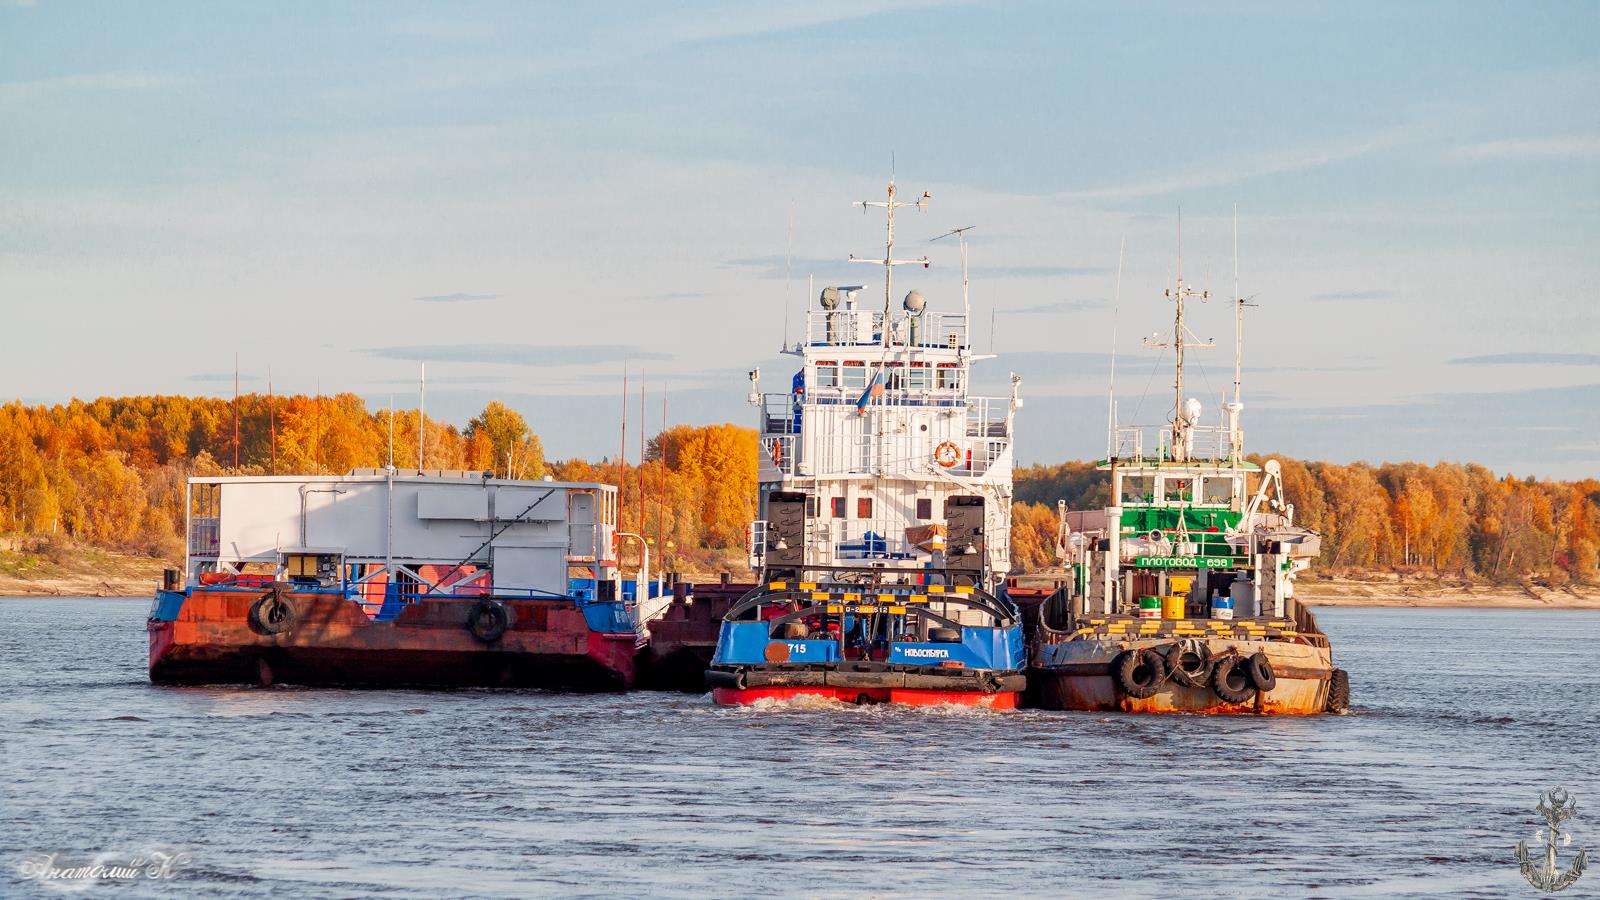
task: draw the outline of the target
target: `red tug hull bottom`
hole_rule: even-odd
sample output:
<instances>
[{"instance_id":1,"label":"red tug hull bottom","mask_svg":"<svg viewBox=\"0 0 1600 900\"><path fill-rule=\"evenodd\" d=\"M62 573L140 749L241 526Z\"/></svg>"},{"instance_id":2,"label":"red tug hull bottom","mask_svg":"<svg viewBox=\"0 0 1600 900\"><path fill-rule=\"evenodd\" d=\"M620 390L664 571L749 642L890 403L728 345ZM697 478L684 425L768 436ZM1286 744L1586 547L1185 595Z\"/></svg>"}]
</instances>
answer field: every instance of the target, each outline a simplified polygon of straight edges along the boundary
<instances>
[{"instance_id":1,"label":"red tug hull bottom","mask_svg":"<svg viewBox=\"0 0 1600 900\"><path fill-rule=\"evenodd\" d=\"M717 688L712 690L713 701L719 705L750 705L763 700L786 701L804 698L820 698L859 705L880 704L896 704L914 706L954 705L1001 710L1017 709L1019 696L1017 692L942 691L938 690L901 688L863 688L816 686L783 686L785 687Z\"/></svg>"}]
</instances>

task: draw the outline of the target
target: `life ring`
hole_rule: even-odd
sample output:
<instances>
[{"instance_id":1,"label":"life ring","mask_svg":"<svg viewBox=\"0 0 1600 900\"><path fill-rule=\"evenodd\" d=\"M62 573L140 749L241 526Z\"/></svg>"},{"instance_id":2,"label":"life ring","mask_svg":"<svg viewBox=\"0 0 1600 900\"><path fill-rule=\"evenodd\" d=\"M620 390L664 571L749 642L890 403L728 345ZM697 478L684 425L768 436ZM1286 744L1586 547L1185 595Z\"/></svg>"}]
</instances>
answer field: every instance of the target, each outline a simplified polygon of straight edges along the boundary
<instances>
[{"instance_id":1,"label":"life ring","mask_svg":"<svg viewBox=\"0 0 1600 900\"><path fill-rule=\"evenodd\" d=\"M1113 671L1119 686L1126 695L1139 699L1149 698L1157 692L1167 676L1166 659L1161 654L1152 649L1141 650L1128 650L1119 655L1113 663Z\"/></svg>"},{"instance_id":2,"label":"life ring","mask_svg":"<svg viewBox=\"0 0 1600 900\"><path fill-rule=\"evenodd\" d=\"M1232 703L1244 703L1249 701L1256 692L1245 661L1232 658L1221 660L1213 671L1211 682L1213 689L1222 700Z\"/></svg>"},{"instance_id":3,"label":"life ring","mask_svg":"<svg viewBox=\"0 0 1600 900\"><path fill-rule=\"evenodd\" d=\"M1269 659L1264 652L1257 652L1248 659L1247 667L1251 682L1255 685L1256 689L1263 693L1270 692L1276 685L1276 678Z\"/></svg>"},{"instance_id":4,"label":"life ring","mask_svg":"<svg viewBox=\"0 0 1600 900\"><path fill-rule=\"evenodd\" d=\"M475 638L484 643L491 643L501 638L509 626L509 615L504 605L489 598L480 598L473 605L469 613L466 624L469 630Z\"/></svg>"},{"instance_id":5,"label":"life ring","mask_svg":"<svg viewBox=\"0 0 1600 900\"><path fill-rule=\"evenodd\" d=\"M286 633L295 626L298 616L298 610L293 601L284 595L281 591L274 589L265 593L251 605L248 611L247 620L252 629L263 635L274 635Z\"/></svg>"},{"instance_id":6,"label":"life ring","mask_svg":"<svg viewBox=\"0 0 1600 900\"><path fill-rule=\"evenodd\" d=\"M954 442L944 441L935 448L934 459L939 465L945 468L952 468L959 464L961 457L960 449Z\"/></svg>"}]
</instances>

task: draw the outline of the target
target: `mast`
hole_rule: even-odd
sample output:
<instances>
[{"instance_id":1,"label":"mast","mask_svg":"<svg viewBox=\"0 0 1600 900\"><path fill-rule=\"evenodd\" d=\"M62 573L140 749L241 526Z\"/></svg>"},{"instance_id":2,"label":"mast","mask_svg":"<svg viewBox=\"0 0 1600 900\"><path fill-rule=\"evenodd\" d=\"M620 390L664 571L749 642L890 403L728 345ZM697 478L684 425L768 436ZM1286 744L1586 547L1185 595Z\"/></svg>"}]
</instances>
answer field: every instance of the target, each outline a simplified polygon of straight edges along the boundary
<instances>
[{"instance_id":1,"label":"mast","mask_svg":"<svg viewBox=\"0 0 1600 900\"><path fill-rule=\"evenodd\" d=\"M975 224L954 229L930 240L930 243L953 235L958 238L961 268L961 278L963 293L963 321L967 329L968 339L967 344L970 351L972 329L970 319L971 310L970 306L967 255L965 241L965 233L976 227ZM993 350L993 328L991 319L991 353Z\"/></svg>"},{"instance_id":2,"label":"mast","mask_svg":"<svg viewBox=\"0 0 1600 900\"><path fill-rule=\"evenodd\" d=\"M275 419L275 394L273 388L271 369L269 365L267 372L268 376L269 404L270 464L271 475L276 475L276 442Z\"/></svg>"},{"instance_id":3,"label":"mast","mask_svg":"<svg viewBox=\"0 0 1600 900\"><path fill-rule=\"evenodd\" d=\"M893 258L895 210L902 207L913 207L923 211L928 208L931 194L925 191L917 201L900 201L895 199L897 194L895 183L891 180L887 186L887 201L856 201L853 205L862 207L864 212L868 207L886 209L886 249L883 259L863 259L850 256L849 261L883 265L885 269L885 301L882 334L882 343L886 353L891 345L890 325L892 310L892 274L894 265L921 264L926 269L931 261L925 256L917 259L897 260Z\"/></svg>"},{"instance_id":4,"label":"mast","mask_svg":"<svg viewBox=\"0 0 1600 900\"><path fill-rule=\"evenodd\" d=\"M422 362L419 383L419 433L418 437L419 443L418 469L419 475L424 467L425 436L426 430L425 405L425 387L426 383L425 364Z\"/></svg>"},{"instance_id":5,"label":"mast","mask_svg":"<svg viewBox=\"0 0 1600 900\"><path fill-rule=\"evenodd\" d=\"M1188 454L1188 438L1190 426L1194 424L1186 413L1184 393L1184 362L1187 330L1184 321L1185 300L1193 296L1203 300L1209 299L1209 291L1196 291L1185 284L1182 275L1181 210L1178 219L1178 254L1175 286L1166 290L1163 295L1175 302L1173 337L1171 345L1175 351L1174 405L1171 431L1172 443L1172 458L1176 461L1186 461ZM1195 340L1192 344L1199 349L1216 346L1213 340L1202 342ZM1143 344L1152 347L1165 347L1170 345L1147 338Z\"/></svg>"}]
</instances>

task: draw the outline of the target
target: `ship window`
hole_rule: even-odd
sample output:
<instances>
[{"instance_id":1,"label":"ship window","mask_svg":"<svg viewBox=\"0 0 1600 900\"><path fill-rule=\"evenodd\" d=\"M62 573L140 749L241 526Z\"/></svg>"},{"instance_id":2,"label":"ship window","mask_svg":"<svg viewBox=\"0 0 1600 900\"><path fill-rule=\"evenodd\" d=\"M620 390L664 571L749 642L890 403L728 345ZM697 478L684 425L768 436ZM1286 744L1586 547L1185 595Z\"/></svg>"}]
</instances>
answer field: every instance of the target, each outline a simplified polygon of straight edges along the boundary
<instances>
[{"instance_id":1,"label":"ship window","mask_svg":"<svg viewBox=\"0 0 1600 900\"><path fill-rule=\"evenodd\" d=\"M1148 503L1154 499L1154 477L1149 475L1124 475L1121 480L1122 488L1120 502L1125 503Z\"/></svg>"},{"instance_id":2,"label":"ship window","mask_svg":"<svg viewBox=\"0 0 1600 900\"><path fill-rule=\"evenodd\" d=\"M908 370L906 381L907 388L913 390L926 390L930 385L930 370L922 367L915 367Z\"/></svg>"},{"instance_id":3,"label":"ship window","mask_svg":"<svg viewBox=\"0 0 1600 900\"><path fill-rule=\"evenodd\" d=\"M819 366L816 369L816 382L818 387L826 388L837 387L839 384L839 368L836 366Z\"/></svg>"},{"instance_id":4,"label":"ship window","mask_svg":"<svg viewBox=\"0 0 1600 900\"><path fill-rule=\"evenodd\" d=\"M857 519L869 519L872 515L872 498L868 497L857 498Z\"/></svg>"},{"instance_id":5,"label":"ship window","mask_svg":"<svg viewBox=\"0 0 1600 900\"><path fill-rule=\"evenodd\" d=\"M1193 480L1189 478L1168 477L1163 479L1164 485L1164 497L1169 502L1193 502Z\"/></svg>"},{"instance_id":6,"label":"ship window","mask_svg":"<svg viewBox=\"0 0 1600 900\"><path fill-rule=\"evenodd\" d=\"M1201 502L1208 504L1226 504L1231 502L1233 498L1233 479L1229 477L1207 477L1202 480L1202 497Z\"/></svg>"},{"instance_id":7,"label":"ship window","mask_svg":"<svg viewBox=\"0 0 1600 900\"><path fill-rule=\"evenodd\" d=\"M842 367L842 385L846 388L864 389L866 385L866 370L864 365L858 363L853 365L847 364Z\"/></svg>"},{"instance_id":8,"label":"ship window","mask_svg":"<svg viewBox=\"0 0 1600 900\"><path fill-rule=\"evenodd\" d=\"M815 518L818 514L818 498L813 495L807 495L805 503L806 516L809 518Z\"/></svg>"},{"instance_id":9,"label":"ship window","mask_svg":"<svg viewBox=\"0 0 1600 900\"><path fill-rule=\"evenodd\" d=\"M931 498L919 498L917 501L917 518L921 520L927 520L932 518L932 502Z\"/></svg>"},{"instance_id":10,"label":"ship window","mask_svg":"<svg viewBox=\"0 0 1600 900\"><path fill-rule=\"evenodd\" d=\"M942 368L937 370L937 377L936 386L941 389L958 390L961 386L961 370L956 368Z\"/></svg>"},{"instance_id":11,"label":"ship window","mask_svg":"<svg viewBox=\"0 0 1600 900\"><path fill-rule=\"evenodd\" d=\"M835 497L830 500L832 518L841 519L845 518L845 498L841 497Z\"/></svg>"}]
</instances>

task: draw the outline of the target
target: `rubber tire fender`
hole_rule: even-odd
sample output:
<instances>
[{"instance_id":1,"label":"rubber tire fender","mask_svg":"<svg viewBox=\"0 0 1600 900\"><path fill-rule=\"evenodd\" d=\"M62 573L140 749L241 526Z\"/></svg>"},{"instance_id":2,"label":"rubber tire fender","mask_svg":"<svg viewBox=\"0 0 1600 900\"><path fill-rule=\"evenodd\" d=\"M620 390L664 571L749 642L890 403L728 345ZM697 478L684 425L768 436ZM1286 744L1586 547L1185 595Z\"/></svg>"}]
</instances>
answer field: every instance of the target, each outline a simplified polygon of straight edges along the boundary
<instances>
[{"instance_id":1,"label":"rubber tire fender","mask_svg":"<svg viewBox=\"0 0 1600 900\"><path fill-rule=\"evenodd\" d=\"M1245 703L1250 701L1256 692L1245 660L1231 658L1222 660L1214 667L1211 680L1212 689L1222 700L1232 703Z\"/></svg>"},{"instance_id":2,"label":"rubber tire fender","mask_svg":"<svg viewBox=\"0 0 1600 900\"><path fill-rule=\"evenodd\" d=\"M1276 687L1276 677L1270 661L1265 653L1258 651L1246 661L1247 668L1250 680L1260 693L1268 693Z\"/></svg>"},{"instance_id":3,"label":"rubber tire fender","mask_svg":"<svg viewBox=\"0 0 1600 900\"><path fill-rule=\"evenodd\" d=\"M1129 697L1144 699L1155 695L1167 678L1166 658L1153 649L1139 650L1126 650L1113 661L1112 672L1120 689Z\"/></svg>"},{"instance_id":4,"label":"rubber tire fender","mask_svg":"<svg viewBox=\"0 0 1600 900\"><path fill-rule=\"evenodd\" d=\"M509 617L507 609L503 604L488 598L480 598L473 604L467 618L466 624L473 637L484 643L491 643L500 639L509 627Z\"/></svg>"},{"instance_id":5,"label":"rubber tire fender","mask_svg":"<svg viewBox=\"0 0 1600 900\"><path fill-rule=\"evenodd\" d=\"M264 635L274 635L287 633L293 629L297 623L299 612L293 600L277 590L272 590L265 593L252 604L247 615L247 622L253 630Z\"/></svg>"},{"instance_id":6,"label":"rubber tire fender","mask_svg":"<svg viewBox=\"0 0 1600 900\"><path fill-rule=\"evenodd\" d=\"M1326 711L1332 713L1347 713L1350 708L1350 688L1348 672L1342 669L1334 668L1330 678L1327 699L1325 706Z\"/></svg>"},{"instance_id":7,"label":"rubber tire fender","mask_svg":"<svg viewBox=\"0 0 1600 900\"><path fill-rule=\"evenodd\" d=\"M1201 651L1185 650L1182 643L1172 644L1165 655L1169 678L1181 685L1192 687L1204 687L1208 685L1212 672L1213 660ZM1185 665L1187 660L1193 660L1193 666Z\"/></svg>"}]
</instances>

